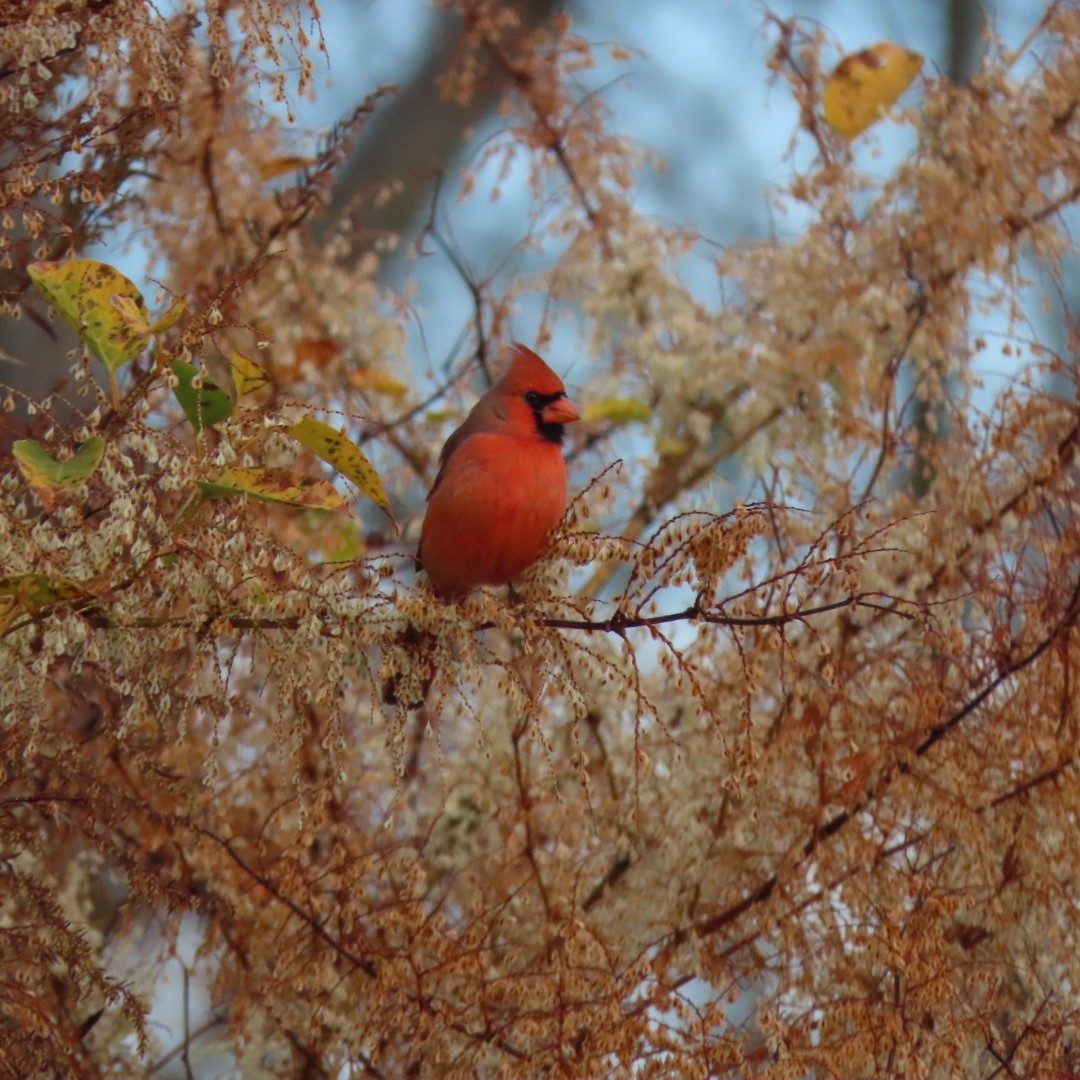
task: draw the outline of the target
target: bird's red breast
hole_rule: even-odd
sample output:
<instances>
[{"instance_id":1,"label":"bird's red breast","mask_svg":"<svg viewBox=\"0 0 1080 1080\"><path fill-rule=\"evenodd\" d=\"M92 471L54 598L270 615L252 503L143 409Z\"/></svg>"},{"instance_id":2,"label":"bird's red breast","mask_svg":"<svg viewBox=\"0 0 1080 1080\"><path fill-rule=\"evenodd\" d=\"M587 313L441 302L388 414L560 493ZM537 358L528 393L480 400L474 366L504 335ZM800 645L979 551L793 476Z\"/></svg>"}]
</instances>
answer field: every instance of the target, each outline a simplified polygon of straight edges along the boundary
<instances>
[{"instance_id":1,"label":"bird's red breast","mask_svg":"<svg viewBox=\"0 0 1080 1080\"><path fill-rule=\"evenodd\" d=\"M579 418L561 380L540 357L523 346L514 345L511 368L476 404L463 424L449 438L441 453L439 473L428 497L428 508L422 528L419 558L438 592L447 599L458 599L480 584L502 585L517 579L536 559L565 510L567 498L566 470L561 447L563 425Z\"/></svg>"}]
</instances>

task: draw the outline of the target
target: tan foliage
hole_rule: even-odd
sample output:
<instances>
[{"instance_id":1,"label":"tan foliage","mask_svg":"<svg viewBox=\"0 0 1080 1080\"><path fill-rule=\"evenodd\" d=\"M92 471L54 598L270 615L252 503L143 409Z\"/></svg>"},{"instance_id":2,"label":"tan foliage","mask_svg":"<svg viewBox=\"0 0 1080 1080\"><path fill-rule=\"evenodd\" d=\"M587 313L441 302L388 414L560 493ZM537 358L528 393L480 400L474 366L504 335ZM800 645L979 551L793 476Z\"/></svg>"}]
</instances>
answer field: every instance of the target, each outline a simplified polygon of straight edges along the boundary
<instances>
[{"instance_id":1,"label":"tan foliage","mask_svg":"<svg viewBox=\"0 0 1080 1080\"><path fill-rule=\"evenodd\" d=\"M1028 341L988 409L975 407L976 305L1018 313L1027 253L1052 280L1071 241L1061 215L1080 198L1080 10L1052 4L1016 57L996 48L969 89L932 79L910 116L918 147L876 188L820 118L820 42L796 23L774 23L773 69L789 81L819 156L776 197L809 207L813 221L800 237L729 250L715 260L724 307L708 308L680 281L675 264L700 238L636 212L633 181L643 154L610 131L599 97L578 98L573 77L592 57L567 18L521 36L511 3L460 0L466 35L442 88L463 101L499 71L510 87L489 156L527 161L537 202L523 244L551 242L559 255L527 281L472 281L471 354L417 390L406 357L408 303L380 284L378 258L352 235L318 247L305 231L353 134L379 105L379 90L310 156L259 106L259 92L282 96L297 55L303 94L317 13L254 0L198 9L206 36L140 2L0 5L0 95L6 143L20 148L0 187L8 302L34 307L26 263L78 253L109 224L142 229L158 276L189 313L123 371L117 404L75 366L80 422L37 435L58 463L93 436L106 446L91 476L38 497L11 459L0 479L0 1074L145 1075L213 1046L249 1075L494 1076L1061 1076L1077 1069L1078 918L1076 624L1080 609L1075 335L1064 354ZM223 496L202 501L197 485L249 468L327 479L319 460L288 434L308 413L368 455L407 519L456 414L473 399L466 371L495 364L509 313L526 291L545 297L550 325L578 320L587 339L586 398L635 404L630 427L609 407L569 451L579 496L516 604L491 591L445 607L412 572L409 540L390 548L386 520ZM205 1031L162 1035L144 1012L185 918L213 1004ZM192 363L230 399L216 424L185 420L166 359ZM758 502L734 506L715 479L731 463L760 478ZM946 433L912 427L908 394L938 408ZM393 675L403 703L429 694L420 711L382 704L381 685ZM235 355L271 382L234 383ZM1067 398L1039 388L1050 373L1070 386Z\"/></svg>"}]
</instances>

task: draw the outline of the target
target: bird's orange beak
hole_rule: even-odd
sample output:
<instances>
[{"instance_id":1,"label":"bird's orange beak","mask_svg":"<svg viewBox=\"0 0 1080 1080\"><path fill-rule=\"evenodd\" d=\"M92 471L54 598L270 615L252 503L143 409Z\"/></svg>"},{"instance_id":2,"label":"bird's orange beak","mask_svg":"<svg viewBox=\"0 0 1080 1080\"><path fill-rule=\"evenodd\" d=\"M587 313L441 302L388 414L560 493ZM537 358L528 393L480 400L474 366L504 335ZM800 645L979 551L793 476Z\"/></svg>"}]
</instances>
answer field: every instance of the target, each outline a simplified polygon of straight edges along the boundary
<instances>
[{"instance_id":1,"label":"bird's orange beak","mask_svg":"<svg viewBox=\"0 0 1080 1080\"><path fill-rule=\"evenodd\" d=\"M576 408L568 398L563 396L544 408L540 414L542 421L546 423L563 424L579 420L580 416Z\"/></svg>"}]
</instances>

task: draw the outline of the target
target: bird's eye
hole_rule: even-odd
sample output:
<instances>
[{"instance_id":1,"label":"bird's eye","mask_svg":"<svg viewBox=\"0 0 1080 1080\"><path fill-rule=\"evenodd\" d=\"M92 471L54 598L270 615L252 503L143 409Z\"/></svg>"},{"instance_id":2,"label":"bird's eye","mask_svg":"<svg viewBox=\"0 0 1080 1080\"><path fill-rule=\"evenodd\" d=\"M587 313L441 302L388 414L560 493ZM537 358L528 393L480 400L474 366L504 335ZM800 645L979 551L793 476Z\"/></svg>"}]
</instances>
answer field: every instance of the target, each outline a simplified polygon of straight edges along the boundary
<instances>
[{"instance_id":1,"label":"bird's eye","mask_svg":"<svg viewBox=\"0 0 1080 1080\"><path fill-rule=\"evenodd\" d=\"M525 402L533 409L539 409L543 407L545 403L544 396L536 391L530 391L525 394Z\"/></svg>"}]
</instances>

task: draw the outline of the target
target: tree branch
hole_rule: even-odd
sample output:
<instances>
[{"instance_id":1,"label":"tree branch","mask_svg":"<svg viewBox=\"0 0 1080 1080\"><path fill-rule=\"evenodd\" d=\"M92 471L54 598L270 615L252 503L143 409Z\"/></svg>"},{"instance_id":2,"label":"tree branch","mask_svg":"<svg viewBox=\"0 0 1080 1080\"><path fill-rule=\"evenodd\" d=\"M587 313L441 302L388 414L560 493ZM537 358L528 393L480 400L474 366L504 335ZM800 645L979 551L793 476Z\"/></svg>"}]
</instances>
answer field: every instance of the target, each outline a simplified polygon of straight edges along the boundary
<instances>
[{"instance_id":1,"label":"tree branch","mask_svg":"<svg viewBox=\"0 0 1080 1080\"><path fill-rule=\"evenodd\" d=\"M975 712L989 697L1022 671L1031 665L1075 626L1080 612L1080 581L1078 581L1064 612L1052 630L1034 647L1020 657L1002 666L996 676L945 720L934 726L913 751L914 758L924 758L934 746ZM805 842L791 869L796 868L812 856L821 843L838 834L850 821L883 795L896 777L910 772L910 765L899 761L892 764L869 790L848 809L837 813ZM694 930L701 936L711 935L725 928L750 909L769 899L779 880L779 872L771 875L742 899L720 912L696 924ZM1043 780L1037 778L1029 786L1035 786ZM989 804L996 806L1001 799ZM1007 797L1020 793L1012 791Z\"/></svg>"}]
</instances>

